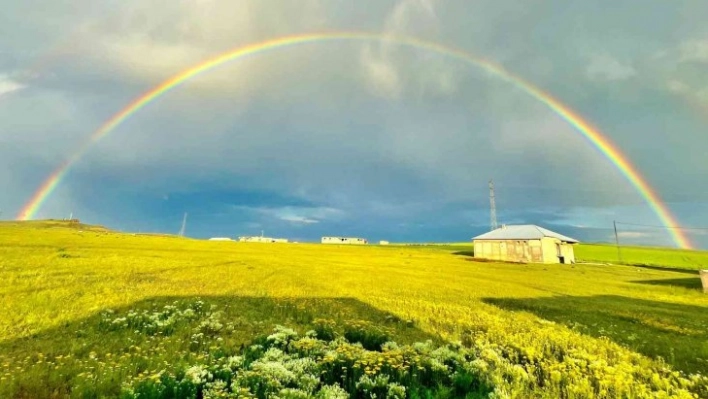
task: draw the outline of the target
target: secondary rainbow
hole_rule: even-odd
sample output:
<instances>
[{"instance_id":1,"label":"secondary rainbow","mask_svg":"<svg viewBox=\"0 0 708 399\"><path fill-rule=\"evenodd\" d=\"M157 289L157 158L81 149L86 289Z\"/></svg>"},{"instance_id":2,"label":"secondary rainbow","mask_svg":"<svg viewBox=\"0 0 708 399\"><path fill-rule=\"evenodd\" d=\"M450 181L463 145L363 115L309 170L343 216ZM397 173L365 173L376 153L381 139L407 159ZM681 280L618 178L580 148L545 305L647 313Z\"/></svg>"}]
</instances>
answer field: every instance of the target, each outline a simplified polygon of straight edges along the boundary
<instances>
[{"instance_id":1,"label":"secondary rainbow","mask_svg":"<svg viewBox=\"0 0 708 399\"><path fill-rule=\"evenodd\" d=\"M679 224L665 204L623 153L600 131L567 106L563 104L552 96L493 62L473 55L459 49L443 46L437 43L409 37L360 32L329 32L288 36L269 40L241 47L216 56L179 73L144 93L100 126L80 148L51 173L17 215L17 219L22 220L32 219L39 209L66 175L72 165L78 161L92 145L113 131L124 121L136 112L153 101L192 78L215 68L227 62L241 59L248 56L291 46L334 41L381 41L430 51L454 58L480 68L495 76L513 84L541 102L571 125L614 164L645 200L664 225L668 228L676 245L682 248L692 248L691 242L681 230L673 228Z\"/></svg>"}]
</instances>

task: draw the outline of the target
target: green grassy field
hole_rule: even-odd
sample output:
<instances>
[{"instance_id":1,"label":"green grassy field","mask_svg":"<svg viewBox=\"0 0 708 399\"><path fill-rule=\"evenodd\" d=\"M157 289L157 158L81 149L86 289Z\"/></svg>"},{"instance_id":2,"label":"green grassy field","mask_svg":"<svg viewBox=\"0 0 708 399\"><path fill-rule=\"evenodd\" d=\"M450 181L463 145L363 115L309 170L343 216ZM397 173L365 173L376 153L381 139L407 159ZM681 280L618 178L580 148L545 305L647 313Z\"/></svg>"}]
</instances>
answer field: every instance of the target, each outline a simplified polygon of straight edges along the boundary
<instances>
[{"instance_id":1,"label":"green grassy field","mask_svg":"<svg viewBox=\"0 0 708 399\"><path fill-rule=\"evenodd\" d=\"M690 270L708 269L708 252L704 251L680 250L668 250L664 248L640 247L631 247L621 246L618 253L616 246L606 245L581 244L576 247L576 256L579 261L592 262L603 262L617 264L622 264L646 266L655 266L663 268L670 268Z\"/></svg>"},{"instance_id":2,"label":"green grassy field","mask_svg":"<svg viewBox=\"0 0 708 399\"><path fill-rule=\"evenodd\" d=\"M0 222L0 398L98 397L344 397L376 394L383 397L474 397L618 397L708 397L708 296L702 293L697 271L706 253L648 249L624 249L631 263L680 268L676 270L618 265L524 265L473 261L469 246L341 246L220 242L114 233L101 228L42 222ZM577 258L602 263L616 260L616 248L585 245L577 248ZM278 324L294 329L298 336L279 330L268 339Z\"/></svg>"}]
</instances>

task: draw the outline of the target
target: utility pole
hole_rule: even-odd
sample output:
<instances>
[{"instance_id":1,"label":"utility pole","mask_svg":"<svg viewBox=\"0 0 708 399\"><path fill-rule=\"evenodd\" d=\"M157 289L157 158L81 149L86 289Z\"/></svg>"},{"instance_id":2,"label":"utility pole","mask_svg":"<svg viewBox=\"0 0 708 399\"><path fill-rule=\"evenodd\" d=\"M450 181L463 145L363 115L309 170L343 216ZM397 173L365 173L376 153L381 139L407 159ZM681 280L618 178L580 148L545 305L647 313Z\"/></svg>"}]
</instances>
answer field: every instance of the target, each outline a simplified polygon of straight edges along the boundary
<instances>
[{"instance_id":1,"label":"utility pole","mask_svg":"<svg viewBox=\"0 0 708 399\"><path fill-rule=\"evenodd\" d=\"M490 195L490 224L491 230L496 230L498 226L497 222L496 209L495 199L494 186L493 180L490 179L489 183Z\"/></svg>"},{"instance_id":2,"label":"utility pole","mask_svg":"<svg viewBox=\"0 0 708 399\"><path fill-rule=\"evenodd\" d=\"M622 261L620 246L618 237L617 226L616 221L613 221L615 237L616 239L616 243L618 258L618 263L621 263Z\"/></svg>"},{"instance_id":3,"label":"utility pole","mask_svg":"<svg viewBox=\"0 0 708 399\"><path fill-rule=\"evenodd\" d=\"M187 213L185 213L183 217L183 220L181 228L179 232L179 236L182 237L184 236L186 227L187 217Z\"/></svg>"}]
</instances>

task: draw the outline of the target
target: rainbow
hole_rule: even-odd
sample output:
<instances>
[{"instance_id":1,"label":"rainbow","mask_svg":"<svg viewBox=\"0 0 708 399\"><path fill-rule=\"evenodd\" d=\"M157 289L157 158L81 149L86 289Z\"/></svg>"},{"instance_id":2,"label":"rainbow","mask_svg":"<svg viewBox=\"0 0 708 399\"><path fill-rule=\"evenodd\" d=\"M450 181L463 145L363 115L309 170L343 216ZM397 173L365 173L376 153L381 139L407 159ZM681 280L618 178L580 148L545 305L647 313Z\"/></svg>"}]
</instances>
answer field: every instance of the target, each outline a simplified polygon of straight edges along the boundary
<instances>
[{"instance_id":1,"label":"rainbow","mask_svg":"<svg viewBox=\"0 0 708 399\"><path fill-rule=\"evenodd\" d=\"M228 62L269 51L291 46L334 41L381 41L426 50L457 59L482 69L497 77L513 84L545 105L571 125L597 149L609 159L636 189L666 227L674 227L679 225L673 215L657 194L621 151L604 135L579 115L549 94L507 71L501 66L491 61L476 57L464 51L411 37L359 32L331 32L295 35L273 39L245 46L226 52L183 71L164 81L141 95L99 127L77 151L50 174L23 207L17 216L18 221L32 219L36 213L66 175L72 165L80 159L92 145L113 131L130 116L155 100L188 80ZM668 229L677 246L684 248L693 248L690 242L683 232L677 229Z\"/></svg>"}]
</instances>

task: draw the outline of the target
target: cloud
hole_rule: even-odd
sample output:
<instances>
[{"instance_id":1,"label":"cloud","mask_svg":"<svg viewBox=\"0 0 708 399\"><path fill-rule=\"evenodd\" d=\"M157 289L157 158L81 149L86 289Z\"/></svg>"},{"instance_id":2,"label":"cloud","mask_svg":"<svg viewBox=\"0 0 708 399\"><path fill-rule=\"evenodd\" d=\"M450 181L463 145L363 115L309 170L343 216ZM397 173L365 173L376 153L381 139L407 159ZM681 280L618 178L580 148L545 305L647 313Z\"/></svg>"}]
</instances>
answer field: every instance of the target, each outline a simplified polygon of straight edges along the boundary
<instances>
[{"instance_id":1,"label":"cloud","mask_svg":"<svg viewBox=\"0 0 708 399\"><path fill-rule=\"evenodd\" d=\"M283 216L279 219L286 221L296 223L306 224L310 224L319 223L319 221L314 219L310 219L303 216Z\"/></svg>"},{"instance_id":2,"label":"cloud","mask_svg":"<svg viewBox=\"0 0 708 399\"><path fill-rule=\"evenodd\" d=\"M396 99L413 91L419 97L425 95L449 95L455 91L457 83L456 69L445 61L432 57L426 58L424 63L417 62L415 67L411 68L412 61L420 61L419 55L412 55L394 43L384 41L377 44L367 44L361 47L360 62L369 87L374 94L391 99ZM439 33L439 21L436 13L438 0L399 0L387 15L383 28L383 35L406 35L433 38Z\"/></svg>"},{"instance_id":3,"label":"cloud","mask_svg":"<svg viewBox=\"0 0 708 399\"><path fill-rule=\"evenodd\" d=\"M234 206L235 209L243 210L263 216L267 218L276 219L295 224L301 224L306 225L319 223L323 221L327 221L338 220L345 216L345 212L339 209L328 207L298 207L294 206L274 207L242 206Z\"/></svg>"},{"instance_id":4,"label":"cloud","mask_svg":"<svg viewBox=\"0 0 708 399\"><path fill-rule=\"evenodd\" d=\"M681 43L679 48L680 54L678 61L681 62L691 62L708 63L708 37L703 39L694 39L685 41Z\"/></svg>"},{"instance_id":5,"label":"cloud","mask_svg":"<svg viewBox=\"0 0 708 399\"><path fill-rule=\"evenodd\" d=\"M698 86L693 86L672 77L667 83L666 86L670 92L683 96L687 99L692 100L698 103L699 107L704 108L698 111L708 112L708 83L704 87Z\"/></svg>"},{"instance_id":6,"label":"cloud","mask_svg":"<svg viewBox=\"0 0 708 399\"><path fill-rule=\"evenodd\" d=\"M367 82L370 88L375 94L392 99L398 99L401 95L402 90L399 74L395 66L389 60L385 59L386 56L381 53L375 55L371 45L367 45L362 49L361 58L362 65L368 78Z\"/></svg>"},{"instance_id":7,"label":"cloud","mask_svg":"<svg viewBox=\"0 0 708 399\"><path fill-rule=\"evenodd\" d=\"M258 227L292 235L346 234L422 240L467 239L489 222L488 179L496 180L499 221L557 225L603 240L615 219L654 225L661 222L617 169L581 132L518 86L454 59L388 42L341 41L303 44L245 57L198 76L144 106L96 144L76 163L42 209L41 216L62 216L71 212L127 228L178 231L184 211L190 214L188 230L215 237ZM83 0L59 0L39 7L31 2L9 2L0 17L0 24L15 35L0 35L0 71L18 71L2 77L26 86L19 95L5 95L0 115L0 201L6 214L15 213L48 174L58 166L102 124L139 95L170 76L220 53L267 39L316 31L363 31L410 35L467 51L497 63L555 97L602 131L628 158L683 221L708 226L706 204L705 121L693 115L708 95L706 69L702 65L705 5L674 7L668 3L611 12L594 2L546 0L533 7L519 7L515 1L477 0L362 2L251 0L224 3L213 0L126 0L119 5Z\"/></svg>"},{"instance_id":8,"label":"cloud","mask_svg":"<svg viewBox=\"0 0 708 399\"><path fill-rule=\"evenodd\" d=\"M708 70L705 66L708 61L708 39L702 38L691 38L673 44L656 52L646 64L646 67L651 74L647 73L647 77L658 80L661 88L681 99L693 109L703 116L708 115Z\"/></svg>"},{"instance_id":9,"label":"cloud","mask_svg":"<svg viewBox=\"0 0 708 399\"><path fill-rule=\"evenodd\" d=\"M16 81L11 78L7 75L0 74L0 98L14 92L18 91L26 87L26 85Z\"/></svg>"},{"instance_id":10,"label":"cloud","mask_svg":"<svg viewBox=\"0 0 708 399\"><path fill-rule=\"evenodd\" d=\"M248 1L226 2L215 0L179 0L168 2L161 0L146 1L128 0L123 7L112 9L99 17L83 18L72 31L76 39L72 41L74 52L80 54L78 66L72 73L93 76L137 85L156 84L178 73L219 55L254 43L305 31L326 30L329 21L325 16L324 1L310 0L294 3L278 1ZM193 89L203 89L201 95L230 93L234 97L246 98L256 90L265 90L278 82L288 70L295 71L305 66L300 62L308 59L310 53L318 49L304 47L295 54L273 54L269 58L288 59L289 69L283 69L280 63L273 63L267 56L255 57L225 64L192 80L188 85ZM295 13L299 18L290 18Z\"/></svg>"},{"instance_id":11,"label":"cloud","mask_svg":"<svg viewBox=\"0 0 708 399\"><path fill-rule=\"evenodd\" d=\"M637 72L633 67L622 63L615 58L607 54L600 54L592 57L587 67L586 72L588 79L600 81L611 81L624 80L636 76Z\"/></svg>"}]
</instances>

